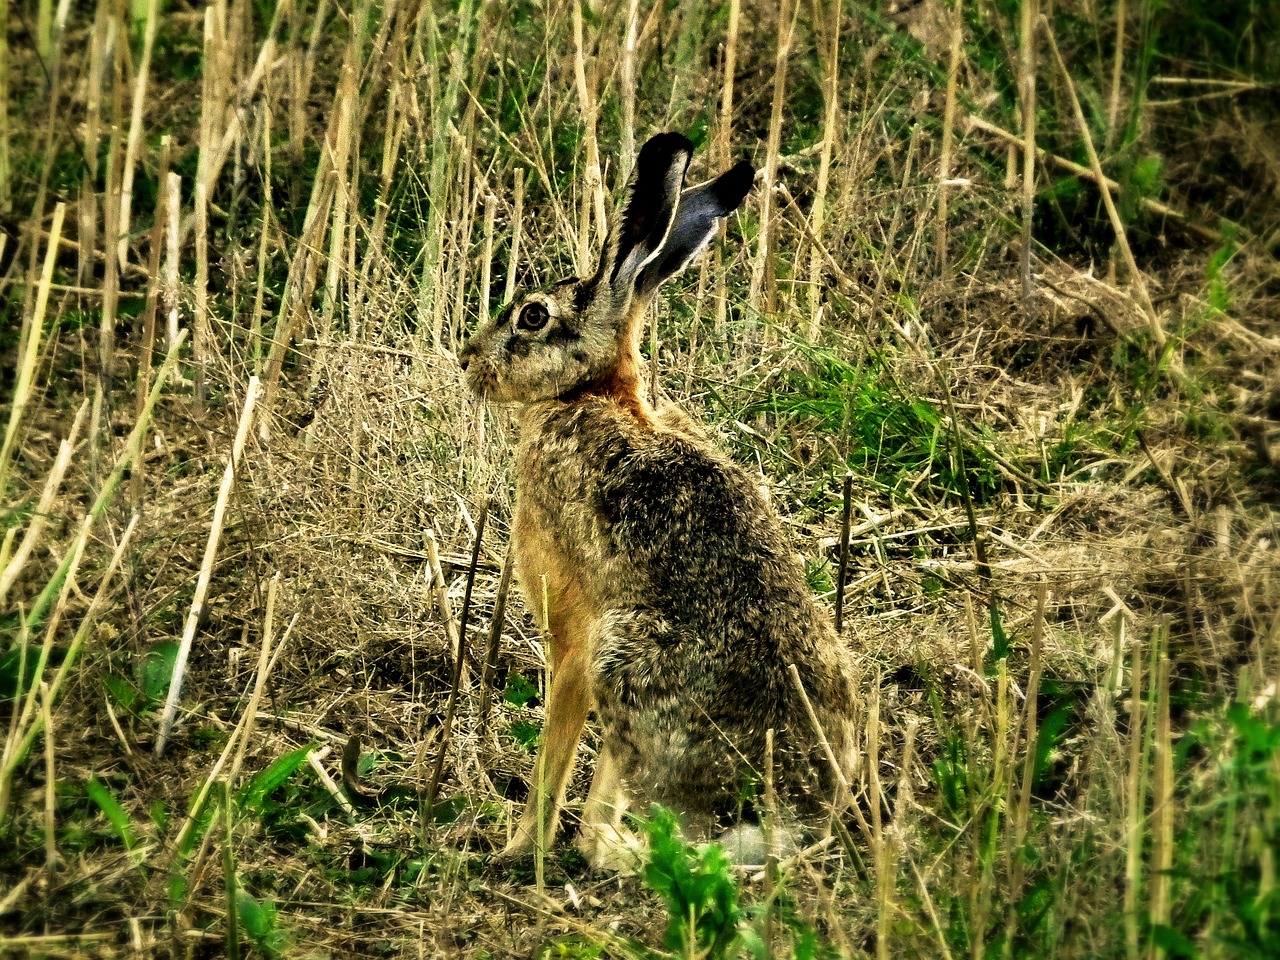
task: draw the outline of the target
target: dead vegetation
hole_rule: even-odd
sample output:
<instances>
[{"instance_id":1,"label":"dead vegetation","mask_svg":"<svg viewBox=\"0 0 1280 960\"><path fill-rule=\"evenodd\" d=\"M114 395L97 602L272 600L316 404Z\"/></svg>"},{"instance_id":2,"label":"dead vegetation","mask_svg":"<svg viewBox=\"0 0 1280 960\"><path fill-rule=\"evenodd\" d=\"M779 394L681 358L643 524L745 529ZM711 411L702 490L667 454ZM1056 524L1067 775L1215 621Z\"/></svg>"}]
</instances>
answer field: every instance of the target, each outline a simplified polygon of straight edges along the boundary
<instances>
[{"instance_id":1,"label":"dead vegetation","mask_svg":"<svg viewBox=\"0 0 1280 960\"><path fill-rule=\"evenodd\" d=\"M706 170L746 155L765 173L727 235L657 311L647 352L662 394L696 412L743 463L758 463L807 561L814 589L834 605L845 472L854 471L842 621L865 674L864 757L849 844L830 844L769 876L737 878L752 928L777 956L806 955L1263 956L1276 939L1275 844L1279 843L1280 425L1277 121L1274 16L1257 10L1239 60L1217 62L1149 4L1064 4L1043 21L992 4L932 5L959 38L923 51L881 7L814 3L699 5L214 3L206 8L152 3L8 7L0 139L0 347L5 352L0 694L8 722L0 778L0 952L21 956L422 955L706 955L663 941L673 904L640 879L590 876L565 845L528 868L490 865L526 793L545 680L542 642L518 595L500 591L511 508L507 414L481 408L462 388L453 354L466 330L523 284L583 272L639 137L662 127L693 131ZM1040 129L1025 142L1017 77L1034 77ZM342 749L353 736L364 743L354 771L368 797L343 784ZM582 797L595 745L587 742L572 799ZM176 725L160 733L171 689Z\"/></svg>"}]
</instances>

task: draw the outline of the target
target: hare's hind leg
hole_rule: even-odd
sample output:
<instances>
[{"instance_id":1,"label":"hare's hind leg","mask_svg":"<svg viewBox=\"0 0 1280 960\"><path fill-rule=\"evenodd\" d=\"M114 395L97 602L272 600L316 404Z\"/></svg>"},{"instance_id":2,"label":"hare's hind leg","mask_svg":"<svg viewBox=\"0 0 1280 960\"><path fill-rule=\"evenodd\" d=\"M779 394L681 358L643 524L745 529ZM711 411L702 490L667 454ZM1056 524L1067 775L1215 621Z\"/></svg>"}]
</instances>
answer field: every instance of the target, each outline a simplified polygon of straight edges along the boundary
<instances>
[{"instance_id":1,"label":"hare's hind leg","mask_svg":"<svg viewBox=\"0 0 1280 960\"><path fill-rule=\"evenodd\" d=\"M506 858L521 856L532 852L539 843L549 847L555 835L561 807L578 745L592 701L589 676L590 662L585 630L575 629L566 623L551 631L551 679L541 746L535 763L530 796L516 831L499 856Z\"/></svg>"},{"instance_id":2,"label":"hare's hind leg","mask_svg":"<svg viewBox=\"0 0 1280 960\"><path fill-rule=\"evenodd\" d=\"M678 812L686 835L707 839L726 798L737 795L733 744L729 743L706 705L718 695L716 680L707 676L704 652L696 640L655 609L631 607L611 609L601 620L593 645L597 708L604 738L632 799L642 811L655 801Z\"/></svg>"}]
</instances>

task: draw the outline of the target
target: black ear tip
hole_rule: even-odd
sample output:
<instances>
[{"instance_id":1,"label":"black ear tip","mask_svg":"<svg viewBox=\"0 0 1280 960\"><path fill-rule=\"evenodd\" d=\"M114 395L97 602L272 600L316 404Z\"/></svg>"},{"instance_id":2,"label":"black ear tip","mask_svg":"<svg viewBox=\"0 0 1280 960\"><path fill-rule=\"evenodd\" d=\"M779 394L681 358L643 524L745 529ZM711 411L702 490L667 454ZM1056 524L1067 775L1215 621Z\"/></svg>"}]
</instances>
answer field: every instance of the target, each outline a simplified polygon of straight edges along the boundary
<instances>
[{"instance_id":1,"label":"black ear tip","mask_svg":"<svg viewBox=\"0 0 1280 960\"><path fill-rule=\"evenodd\" d=\"M681 152L692 155L693 145L689 138L677 132L664 132L651 137L641 148L637 162L638 168L646 168L652 165L665 165L677 154Z\"/></svg>"},{"instance_id":2,"label":"black ear tip","mask_svg":"<svg viewBox=\"0 0 1280 960\"><path fill-rule=\"evenodd\" d=\"M717 198L727 211L732 211L740 205L754 183L755 170L751 163L745 160L738 163L714 182L713 189Z\"/></svg>"}]
</instances>

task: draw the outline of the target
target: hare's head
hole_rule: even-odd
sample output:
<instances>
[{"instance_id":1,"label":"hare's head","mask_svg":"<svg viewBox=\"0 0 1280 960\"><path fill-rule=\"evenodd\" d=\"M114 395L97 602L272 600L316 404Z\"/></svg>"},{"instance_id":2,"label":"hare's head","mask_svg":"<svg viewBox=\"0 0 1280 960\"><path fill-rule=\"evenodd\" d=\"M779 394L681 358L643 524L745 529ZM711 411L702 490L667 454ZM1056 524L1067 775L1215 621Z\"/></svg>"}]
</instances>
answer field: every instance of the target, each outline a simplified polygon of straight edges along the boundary
<instances>
[{"instance_id":1,"label":"hare's head","mask_svg":"<svg viewBox=\"0 0 1280 960\"><path fill-rule=\"evenodd\" d=\"M473 391L496 401L527 402L556 398L600 384L616 383L634 373L637 327L646 307L664 281L681 272L708 243L719 221L739 206L753 182L754 170L745 160L712 181L687 189L682 188L693 145L682 134L664 133L651 138L640 150L629 197L612 230L593 277L565 279L549 287L519 295L498 314L474 332L460 354L460 362Z\"/></svg>"}]
</instances>

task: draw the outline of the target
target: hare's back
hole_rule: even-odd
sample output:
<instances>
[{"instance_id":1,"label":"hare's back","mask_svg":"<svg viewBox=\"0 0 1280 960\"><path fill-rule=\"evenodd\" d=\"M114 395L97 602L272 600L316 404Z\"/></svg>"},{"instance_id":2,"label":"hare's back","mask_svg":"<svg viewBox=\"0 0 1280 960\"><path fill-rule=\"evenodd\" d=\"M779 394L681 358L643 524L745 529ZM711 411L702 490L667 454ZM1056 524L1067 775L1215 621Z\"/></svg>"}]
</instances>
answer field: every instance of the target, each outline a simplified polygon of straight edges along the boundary
<instances>
[{"instance_id":1,"label":"hare's back","mask_svg":"<svg viewBox=\"0 0 1280 960\"><path fill-rule=\"evenodd\" d=\"M796 615L813 610L800 562L757 480L723 453L690 431L661 429L609 450L600 466L601 483L594 507L614 551L626 558L669 615L693 628L723 630L776 640L779 627L802 627L794 622Z\"/></svg>"},{"instance_id":2,"label":"hare's back","mask_svg":"<svg viewBox=\"0 0 1280 960\"><path fill-rule=\"evenodd\" d=\"M718 816L732 813L743 771L763 762L766 730L774 730L781 789L794 805L819 808L832 796L836 781L796 692L790 669L794 665L838 757L848 753L854 690L847 657L809 592L801 564L767 498L751 475L709 444L692 435L666 434L613 455L596 504L617 553L626 557L643 587L643 606L612 611L596 661L601 717L642 796L684 809L706 809Z\"/></svg>"}]
</instances>

